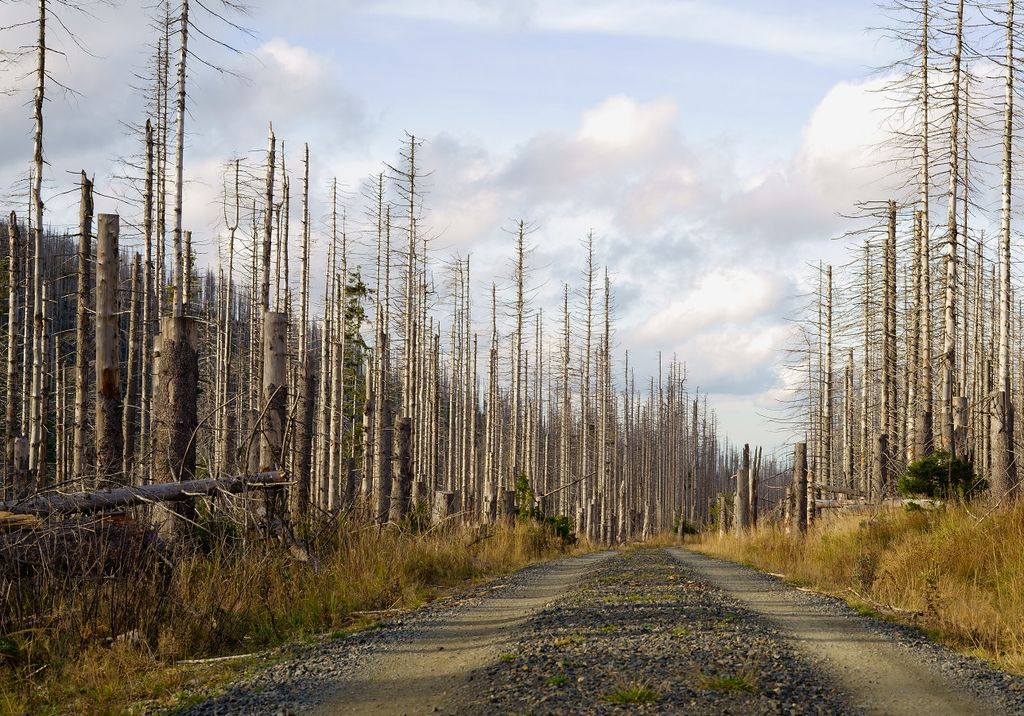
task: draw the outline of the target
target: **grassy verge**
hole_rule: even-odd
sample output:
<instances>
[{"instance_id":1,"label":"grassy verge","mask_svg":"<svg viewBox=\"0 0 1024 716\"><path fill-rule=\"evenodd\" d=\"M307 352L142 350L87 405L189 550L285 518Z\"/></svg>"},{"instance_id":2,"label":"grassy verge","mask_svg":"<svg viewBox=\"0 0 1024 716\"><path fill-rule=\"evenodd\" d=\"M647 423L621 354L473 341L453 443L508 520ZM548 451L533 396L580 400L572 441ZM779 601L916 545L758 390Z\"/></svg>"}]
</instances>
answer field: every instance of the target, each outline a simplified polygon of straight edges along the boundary
<instances>
[{"instance_id":1,"label":"grassy verge","mask_svg":"<svg viewBox=\"0 0 1024 716\"><path fill-rule=\"evenodd\" d=\"M1024 533L1024 501L1009 507L991 510L982 505L952 505L933 511L888 508L870 516L846 516L823 520L802 539L775 527L762 527L745 538L707 536L696 547L712 555L746 563L763 570L783 574L793 582L844 597L857 608L916 626L933 638L1013 672L1024 673Z\"/></svg>"},{"instance_id":2,"label":"grassy verge","mask_svg":"<svg viewBox=\"0 0 1024 716\"><path fill-rule=\"evenodd\" d=\"M345 526L319 544L310 561L302 561L276 544L246 544L244 549L217 547L163 565L160 579L145 577L152 565L143 560L102 579L78 579L71 588L36 600L48 608L25 620L23 628L9 631L0 651L0 713L128 713L183 704L197 693L213 691L239 673L266 660L267 656L184 665L182 660L259 652L293 641L342 633L371 625L387 610L412 608L468 581L498 575L566 551L561 540L548 528L536 522L523 522L496 528L485 536L471 529L416 534Z\"/></svg>"}]
</instances>

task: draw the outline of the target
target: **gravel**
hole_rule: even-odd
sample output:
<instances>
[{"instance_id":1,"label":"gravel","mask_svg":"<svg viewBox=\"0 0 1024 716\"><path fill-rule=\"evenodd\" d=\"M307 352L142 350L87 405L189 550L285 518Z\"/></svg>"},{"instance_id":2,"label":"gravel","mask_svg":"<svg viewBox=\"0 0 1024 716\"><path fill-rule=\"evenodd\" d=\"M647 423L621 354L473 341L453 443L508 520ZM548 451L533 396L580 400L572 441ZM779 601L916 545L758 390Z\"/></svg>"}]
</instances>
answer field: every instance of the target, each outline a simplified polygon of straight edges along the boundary
<instances>
[{"instance_id":1,"label":"gravel","mask_svg":"<svg viewBox=\"0 0 1024 716\"><path fill-rule=\"evenodd\" d=\"M862 615L841 599L813 591L796 589L778 577L748 567L729 563L730 569L739 572L760 591L821 614L839 617L899 651L898 658L902 663L925 669L935 674L952 689L965 693L983 702L986 713L1024 714L1024 677L996 669L981 659L958 653L943 645L931 640L919 630L914 627Z\"/></svg>"},{"instance_id":2,"label":"gravel","mask_svg":"<svg viewBox=\"0 0 1024 716\"><path fill-rule=\"evenodd\" d=\"M423 607L383 620L367 630L334 638L325 635L313 643L288 647L270 663L236 682L221 694L176 713L190 716L210 716L222 714L280 714L305 713L329 703L340 684L365 677L376 663L400 646L424 638L425 634L495 597L515 598L561 562L548 562L530 566L507 576L461 590L458 594L437 600Z\"/></svg>"},{"instance_id":3,"label":"gravel","mask_svg":"<svg viewBox=\"0 0 1024 716\"><path fill-rule=\"evenodd\" d=\"M481 669L473 682L478 683L476 697L458 712L476 714L509 713L554 714L572 713L803 714L844 714L859 713L814 665L800 657L769 625L722 592L706 584L663 551L632 550L603 563L579 588L530 619L516 644L499 663Z\"/></svg>"},{"instance_id":4,"label":"gravel","mask_svg":"<svg viewBox=\"0 0 1024 716\"><path fill-rule=\"evenodd\" d=\"M488 607L530 597L560 569L581 575L557 597L531 609L503 633L496 652L460 682L449 682L440 695L437 686L398 676L399 683L408 684L403 703L415 703L425 712L469 714L602 714L625 713L744 714L855 714L880 711L862 694L844 691L842 678L806 642L794 641L783 623L757 612L757 605L739 593L718 588L698 560L684 563L662 549L631 549L602 559L601 555L536 565L388 620L365 632L295 647L213 699L184 710L185 715L347 713L344 685L374 683L385 665L393 684L405 654L434 643L446 625L476 619L486 629ZM770 603L792 603L818 614L840 616L897 650L911 672L925 668L952 687L992 705L990 713L1024 713L1024 678L994 670L978 659L962 656L932 642L912 628L860 616L840 600L792 588L777 578L732 564ZM395 713L417 713L417 709L404 707Z\"/></svg>"}]
</instances>

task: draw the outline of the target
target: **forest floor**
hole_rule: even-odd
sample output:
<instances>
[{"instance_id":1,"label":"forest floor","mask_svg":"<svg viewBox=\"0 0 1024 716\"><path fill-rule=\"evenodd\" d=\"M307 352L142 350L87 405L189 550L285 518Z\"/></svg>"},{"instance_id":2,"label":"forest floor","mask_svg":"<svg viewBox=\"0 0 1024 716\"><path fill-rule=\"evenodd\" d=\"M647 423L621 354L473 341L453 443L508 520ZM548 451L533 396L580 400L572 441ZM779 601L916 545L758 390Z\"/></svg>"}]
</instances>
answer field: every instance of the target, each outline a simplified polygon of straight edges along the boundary
<instances>
[{"instance_id":1,"label":"forest floor","mask_svg":"<svg viewBox=\"0 0 1024 716\"><path fill-rule=\"evenodd\" d=\"M676 548L647 548L589 554L531 566L512 575L383 623L376 629L308 646L237 683L219 697L191 707L187 714L265 713L490 714L638 713L737 714L819 713L823 714L1024 713L1024 678L1007 674L933 643L913 629L862 616L837 599L797 589L755 570Z\"/></svg>"}]
</instances>

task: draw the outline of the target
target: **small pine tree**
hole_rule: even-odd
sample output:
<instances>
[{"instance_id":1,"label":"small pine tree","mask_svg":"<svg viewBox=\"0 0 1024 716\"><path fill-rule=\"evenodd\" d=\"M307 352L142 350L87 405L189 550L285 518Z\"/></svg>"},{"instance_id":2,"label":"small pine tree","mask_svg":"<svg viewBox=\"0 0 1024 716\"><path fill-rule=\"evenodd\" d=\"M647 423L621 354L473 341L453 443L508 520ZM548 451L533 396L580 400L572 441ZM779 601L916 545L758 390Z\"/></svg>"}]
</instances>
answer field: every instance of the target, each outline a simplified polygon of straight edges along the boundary
<instances>
[{"instance_id":1,"label":"small pine tree","mask_svg":"<svg viewBox=\"0 0 1024 716\"><path fill-rule=\"evenodd\" d=\"M925 497L937 499L970 499L988 486L984 480L975 476L970 462L960 459L951 457L947 451L939 450L917 461L910 463L898 482L899 493L905 497Z\"/></svg>"}]
</instances>

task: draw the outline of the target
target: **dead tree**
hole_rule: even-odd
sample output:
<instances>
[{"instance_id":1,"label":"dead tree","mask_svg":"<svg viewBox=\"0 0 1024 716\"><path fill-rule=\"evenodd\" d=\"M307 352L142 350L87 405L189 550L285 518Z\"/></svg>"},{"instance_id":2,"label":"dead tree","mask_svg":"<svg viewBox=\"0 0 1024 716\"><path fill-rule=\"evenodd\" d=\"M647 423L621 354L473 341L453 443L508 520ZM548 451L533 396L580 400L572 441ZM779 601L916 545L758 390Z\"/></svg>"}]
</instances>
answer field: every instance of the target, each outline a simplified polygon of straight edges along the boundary
<instances>
[{"instance_id":1,"label":"dead tree","mask_svg":"<svg viewBox=\"0 0 1024 716\"><path fill-rule=\"evenodd\" d=\"M81 178L81 192L79 234L76 322L75 399L72 474L76 480L85 481L87 465L86 427L85 423L88 412L88 394L89 388L87 355L90 324L89 306L92 220L93 213L92 183L82 171Z\"/></svg>"},{"instance_id":2,"label":"dead tree","mask_svg":"<svg viewBox=\"0 0 1024 716\"><path fill-rule=\"evenodd\" d=\"M118 481L122 470L123 442L122 408L120 382L120 348L117 292L120 266L118 250L119 220L116 215L100 214L98 218L97 245L96 330L95 376L97 397L95 419L97 481L105 485Z\"/></svg>"},{"instance_id":3,"label":"dead tree","mask_svg":"<svg viewBox=\"0 0 1024 716\"><path fill-rule=\"evenodd\" d=\"M19 296L21 281L21 262L22 248L20 232L15 212L11 212L8 218L8 280L7 353L5 423L5 461L7 488L12 494L16 492L15 447L19 435L16 405L17 407L19 381L18 368L19 305Z\"/></svg>"},{"instance_id":4,"label":"dead tree","mask_svg":"<svg viewBox=\"0 0 1024 716\"><path fill-rule=\"evenodd\" d=\"M1006 15L1006 43L1003 139L1001 220L999 246L998 345L996 386L992 397L991 417L992 463L990 481L991 493L998 498L1008 495L1016 486L1016 468L1014 454L1014 418L1010 379L1011 287L1010 275L1011 251L1011 207L1013 186L1012 163L1014 120L1014 103L1015 29L1014 20L1015 0L1008 0Z\"/></svg>"}]
</instances>

